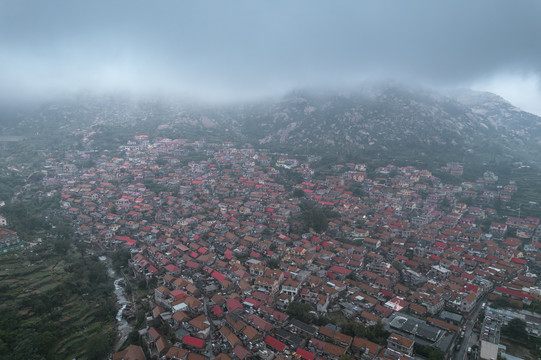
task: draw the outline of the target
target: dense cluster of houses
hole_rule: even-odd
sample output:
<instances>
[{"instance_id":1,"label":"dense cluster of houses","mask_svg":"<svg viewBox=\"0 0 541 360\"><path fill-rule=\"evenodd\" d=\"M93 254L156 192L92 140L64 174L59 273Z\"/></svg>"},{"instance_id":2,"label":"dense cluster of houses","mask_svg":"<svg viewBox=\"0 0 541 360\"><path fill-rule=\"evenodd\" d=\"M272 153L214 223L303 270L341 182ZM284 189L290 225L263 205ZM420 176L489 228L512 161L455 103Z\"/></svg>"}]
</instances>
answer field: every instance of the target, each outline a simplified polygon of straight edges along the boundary
<instances>
[{"instance_id":1,"label":"dense cluster of houses","mask_svg":"<svg viewBox=\"0 0 541 360\"><path fill-rule=\"evenodd\" d=\"M459 341L462 323L479 302L504 297L519 307L539 299L535 276L528 273L528 263L538 262L541 255L541 229L538 218L511 218L491 223L484 232L480 224L498 214L488 206L496 197L506 201L518 190L514 183L495 188L490 177L460 186L446 185L428 171L390 165L377 169L370 179L363 164L335 164L336 175L316 179L308 161L286 155L279 157L246 146L238 148L229 143L215 144L139 136L122 148L122 155L96 157L90 169L79 166L88 154L71 154L64 159L48 159L44 184L60 193L62 215L73 223L80 238L99 249L129 248L132 252L129 269L140 279L157 279L146 329L140 332L153 353L165 359L258 358L336 359L345 354L358 359L413 359L414 344L436 346L448 355ZM390 334L385 343L348 335L337 325L314 326L287 315L287 308L293 301L309 305L313 316L339 317L372 326L381 322ZM339 214L329 219L323 233L303 229L301 201L306 201ZM279 168L299 174L302 180L290 187ZM206 160L186 162L180 160L192 152L205 155ZM174 336L159 331L157 323L170 328Z\"/></svg>"}]
</instances>

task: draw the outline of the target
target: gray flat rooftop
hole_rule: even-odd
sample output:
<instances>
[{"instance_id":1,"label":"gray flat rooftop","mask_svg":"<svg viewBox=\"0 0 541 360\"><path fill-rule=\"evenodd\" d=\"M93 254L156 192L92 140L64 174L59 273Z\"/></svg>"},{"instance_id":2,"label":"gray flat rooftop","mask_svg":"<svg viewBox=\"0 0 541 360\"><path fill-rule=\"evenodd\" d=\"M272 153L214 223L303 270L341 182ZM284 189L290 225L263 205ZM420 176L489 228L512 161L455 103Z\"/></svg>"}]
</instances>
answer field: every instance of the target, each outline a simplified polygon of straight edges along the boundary
<instances>
[{"instance_id":1,"label":"gray flat rooftop","mask_svg":"<svg viewBox=\"0 0 541 360\"><path fill-rule=\"evenodd\" d=\"M417 336L432 342L436 342L441 332L441 330L436 327L430 325L423 321L422 320L410 317L407 317L401 314L396 314L393 320L391 320L390 325L392 327L413 335Z\"/></svg>"}]
</instances>

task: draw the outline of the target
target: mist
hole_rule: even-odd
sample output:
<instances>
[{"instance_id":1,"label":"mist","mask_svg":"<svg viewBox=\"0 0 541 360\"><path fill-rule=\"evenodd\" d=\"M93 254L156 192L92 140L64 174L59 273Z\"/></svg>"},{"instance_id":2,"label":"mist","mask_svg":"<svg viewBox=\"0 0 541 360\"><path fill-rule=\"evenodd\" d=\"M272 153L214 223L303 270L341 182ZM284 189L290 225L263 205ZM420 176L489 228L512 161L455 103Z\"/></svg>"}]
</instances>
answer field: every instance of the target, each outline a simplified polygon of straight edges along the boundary
<instances>
[{"instance_id":1,"label":"mist","mask_svg":"<svg viewBox=\"0 0 541 360\"><path fill-rule=\"evenodd\" d=\"M353 86L366 80L393 79L436 87L465 87L494 91L525 110L541 114L541 43L536 35L541 34L541 3L530 1L457 1L445 3L426 1L397 2L393 1L227 1L100 1L87 2L18 0L0 2L0 98L4 103L32 101L67 96L83 91L98 93L119 93L136 96L160 96L189 98L212 102L248 101L281 95L296 88Z\"/></svg>"}]
</instances>

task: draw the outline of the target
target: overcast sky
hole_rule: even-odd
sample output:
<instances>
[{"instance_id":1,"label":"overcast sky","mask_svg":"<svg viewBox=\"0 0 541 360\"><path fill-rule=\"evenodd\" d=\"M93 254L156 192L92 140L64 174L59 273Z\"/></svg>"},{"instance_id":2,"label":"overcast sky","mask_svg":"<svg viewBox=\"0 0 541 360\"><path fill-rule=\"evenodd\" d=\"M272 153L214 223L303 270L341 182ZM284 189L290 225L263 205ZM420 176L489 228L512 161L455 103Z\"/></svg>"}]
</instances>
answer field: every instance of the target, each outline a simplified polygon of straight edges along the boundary
<instances>
[{"instance_id":1,"label":"overcast sky","mask_svg":"<svg viewBox=\"0 0 541 360\"><path fill-rule=\"evenodd\" d=\"M496 92L521 108L541 115L541 2L532 0L510 1L487 0L443 1L279 0L256 1L152 0L85 0L0 0L0 95L3 99L28 98L66 94L83 90L188 96L212 101L246 100L267 96L277 96L295 88L353 85L367 79L381 78L420 82L431 86L470 87Z\"/></svg>"}]
</instances>

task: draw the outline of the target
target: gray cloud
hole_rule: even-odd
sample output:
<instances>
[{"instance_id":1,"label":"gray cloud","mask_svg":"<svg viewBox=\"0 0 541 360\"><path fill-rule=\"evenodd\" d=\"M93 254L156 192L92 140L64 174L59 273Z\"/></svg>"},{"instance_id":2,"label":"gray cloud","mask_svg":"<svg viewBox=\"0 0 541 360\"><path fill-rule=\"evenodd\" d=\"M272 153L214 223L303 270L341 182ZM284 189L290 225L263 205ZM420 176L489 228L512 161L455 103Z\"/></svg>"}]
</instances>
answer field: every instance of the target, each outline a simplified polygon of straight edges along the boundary
<instances>
[{"instance_id":1,"label":"gray cloud","mask_svg":"<svg viewBox=\"0 0 541 360\"><path fill-rule=\"evenodd\" d=\"M127 91L137 94L173 94L213 100L231 100L276 95L295 87L352 84L367 78L399 78L440 86L469 85L510 73L538 77L541 73L541 3L536 1L385 1L316 1L312 0L238 1L125 1L0 0L0 96L7 98L62 94L85 89L97 91Z\"/></svg>"}]
</instances>

